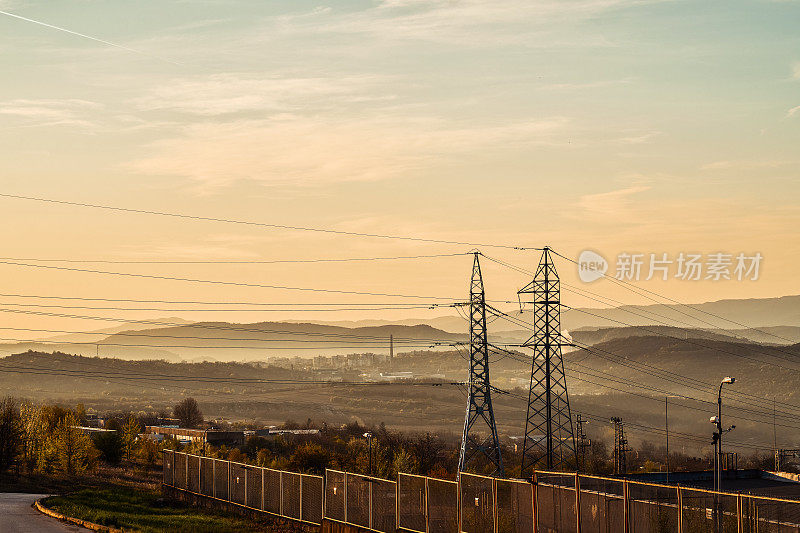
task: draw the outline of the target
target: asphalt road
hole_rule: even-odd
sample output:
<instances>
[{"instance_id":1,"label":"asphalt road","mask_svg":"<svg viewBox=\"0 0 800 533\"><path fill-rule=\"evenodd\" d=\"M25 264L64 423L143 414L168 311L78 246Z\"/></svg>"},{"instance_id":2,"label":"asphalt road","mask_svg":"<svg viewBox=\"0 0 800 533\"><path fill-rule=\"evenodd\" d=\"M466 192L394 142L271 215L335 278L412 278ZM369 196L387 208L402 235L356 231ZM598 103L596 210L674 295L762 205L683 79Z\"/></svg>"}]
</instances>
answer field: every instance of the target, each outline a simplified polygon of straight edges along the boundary
<instances>
[{"instance_id":1,"label":"asphalt road","mask_svg":"<svg viewBox=\"0 0 800 533\"><path fill-rule=\"evenodd\" d=\"M77 526L65 524L41 513L32 507L34 501L46 496L41 494L5 493L0 493L0 533L44 533L85 532L86 530Z\"/></svg>"}]
</instances>

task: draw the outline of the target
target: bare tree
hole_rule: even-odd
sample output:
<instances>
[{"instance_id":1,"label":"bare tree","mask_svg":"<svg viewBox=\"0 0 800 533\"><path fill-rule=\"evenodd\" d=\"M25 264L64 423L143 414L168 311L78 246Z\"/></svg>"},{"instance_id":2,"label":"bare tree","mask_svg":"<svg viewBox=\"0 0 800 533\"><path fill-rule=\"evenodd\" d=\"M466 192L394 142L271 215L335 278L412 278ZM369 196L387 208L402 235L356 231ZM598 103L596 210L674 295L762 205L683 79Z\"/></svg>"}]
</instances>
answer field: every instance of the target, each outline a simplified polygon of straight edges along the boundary
<instances>
[{"instance_id":1,"label":"bare tree","mask_svg":"<svg viewBox=\"0 0 800 533\"><path fill-rule=\"evenodd\" d=\"M188 397L176 405L174 409L174 415L179 421L181 427L190 428L196 427L202 424L204 420L203 415L195 399L191 397Z\"/></svg>"}]
</instances>

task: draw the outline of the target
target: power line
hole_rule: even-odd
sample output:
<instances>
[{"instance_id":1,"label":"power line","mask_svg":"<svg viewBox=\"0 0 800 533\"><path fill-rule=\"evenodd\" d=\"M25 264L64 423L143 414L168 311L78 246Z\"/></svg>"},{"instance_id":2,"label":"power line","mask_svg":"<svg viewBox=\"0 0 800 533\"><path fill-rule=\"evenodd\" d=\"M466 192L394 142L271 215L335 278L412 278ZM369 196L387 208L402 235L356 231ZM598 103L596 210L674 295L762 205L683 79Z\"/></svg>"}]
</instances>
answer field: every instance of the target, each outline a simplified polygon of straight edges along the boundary
<instances>
[{"instance_id":1,"label":"power line","mask_svg":"<svg viewBox=\"0 0 800 533\"><path fill-rule=\"evenodd\" d=\"M693 310L742 327L793 343L793 340L736 321L711 312L700 309L690 304L686 304L645 288L635 286L625 281L603 273L602 276L610 281L626 288L632 292L663 305L662 303L652 299L642 293L647 293L653 295L680 306L689 308ZM558 256L577 265L577 261L567 257L557 252L553 252ZM696 317L686 314L697 320L701 320Z\"/></svg>"},{"instance_id":2,"label":"power line","mask_svg":"<svg viewBox=\"0 0 800 533\"><path fill-rule=\"evenodd\" d=\"M175 264L179 265L194 264L254 264L258 265L271 264L333 263L340 262L366 262L434 258L454 257L470 255L470 252L459 252L459 253L382 257L329 258L285 260L122 260L88 259L39 258L0 257L0 260L66 263L122 264Z\"/></svg>"},{"instance_id":3,"label":"power line","mask_svg":"<svg viewBox=\"0 0 800 533\"><path fill-rule=\"evenodd\" d=\"M49 265L44 265L7 261L0 261L0 264L45 269L58 270L139 278L176 281L233 286L251 287L284 290L316 292L335 294L346 294L366 296L377 296L418 299L451 300L455 299L445 297L393 294L343 290L339 289L326 289L299 287L276 285L201 279L145 274L118 272Z\"/></svg>"},{"instance_id":4,"label":"power line","mask_svg":"<svg viewBox=\"0 0 800 533\"><path fill-rule=\"evenodd\" d=\"M326 228L297 226L249 221L175 213L151 210L139 209L80 202L76 202L46 198L0 193L0 197L79 207L98 209L119 212L154 215L166 217L204 221L208 221L251 226L303 231L351 236L433 243L481 247L501 248L519 250L540 250L540 248L535 248L510 245L445 240L417 237L337 230Z\"/></svg>"},{"instance_id":5,"label":"power line","mask_svg":"<svg viewBox=\"0 0 800 533\"><path fill-rule=\"evenodd\" d=\"M216 330L245 332L256 333L280 333L296 335L328 337L362 338L376 340L385 340L386 336L368 335L355 335L335 333L315 332L309 332L285 330L272 330L223 326L217 326L207 323L174 323L149 320L142 320L126 319L115 317L102 317L31 311L27 311L16 309L6 309L0 308L0 312L20 314L27 314L39 316L46 316L77 319L142 324L171 327L194 328ZM430 340L428 339L409 339L412 340ZM99 332L86 332L90 334L95 334ZM440 341L443 339L432 339L436 341Z\"/></svg>"},{"instance_id":6,"label":"power line","mask_svg":"<svg viewBox=\"0 0 800 533\"><path fill-rule=\"evenodd\" d=\"M63 300L88 301L111 302L150 303L181 304L214 305L243 305L266 306L285 306L294 304L268 302L238 301L215 301L181 300L142 299L120 298L86 297L43 295L0 293L0 297L6 297L36 299ZM397 302L383 303L371 302L367 303L349 302L304 302L301 304L295 304L306 306L330 306L341 305L356 306L383 305L390 305L399 307L404 306L412 306L416 307L421 304L417 302L409 303ZM425 306L440 306L449 304L435 303L429 303Z\"/></svg>"},{"instance_id":7,"label":"power line","mask_svg":"<svg viewBox=\"0 0 800 533\"><path fill-rule=\"evenodd\" d=\"M286 307L274 308L221 308L217 309L201 308L128 307L112 306L89 306L46 304L39 304L4 302L0 302L0 305L7 306L30 308L48 308L94 310L109 310L135 312L140 311L181 312L212 312L216 313L223 312L273 313L278 312L332 312L365 311L406 310L424 309L428 310L439 307L431 304L419 305L394 305L378 307L333 307L299 308Z\"/></svg>"}]
</instances>

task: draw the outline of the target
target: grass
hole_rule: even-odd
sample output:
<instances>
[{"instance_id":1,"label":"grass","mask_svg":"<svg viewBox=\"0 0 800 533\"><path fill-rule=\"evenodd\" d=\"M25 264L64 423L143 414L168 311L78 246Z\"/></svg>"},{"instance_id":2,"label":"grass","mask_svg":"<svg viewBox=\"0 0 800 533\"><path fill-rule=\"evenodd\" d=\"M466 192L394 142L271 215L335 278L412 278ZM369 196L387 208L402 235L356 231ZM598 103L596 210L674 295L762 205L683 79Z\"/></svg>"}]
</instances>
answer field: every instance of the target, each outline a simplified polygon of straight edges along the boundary
<instances>
[{"instance_id":1,"label":"grass","mask_svg":"<svg viewBox=\"0 0 800 533\"><path fill-rule=\"evenodd\" d=\"M162 500L160 493L155 490L131 487L108 487L86 488L66 495L49 497L44 501L44 505L65 515L90 521L105 526L151 533L169 531L201 533L208 532L271 531L266 524L227 513L208 510Z\"/></svg>"}]
</instances>

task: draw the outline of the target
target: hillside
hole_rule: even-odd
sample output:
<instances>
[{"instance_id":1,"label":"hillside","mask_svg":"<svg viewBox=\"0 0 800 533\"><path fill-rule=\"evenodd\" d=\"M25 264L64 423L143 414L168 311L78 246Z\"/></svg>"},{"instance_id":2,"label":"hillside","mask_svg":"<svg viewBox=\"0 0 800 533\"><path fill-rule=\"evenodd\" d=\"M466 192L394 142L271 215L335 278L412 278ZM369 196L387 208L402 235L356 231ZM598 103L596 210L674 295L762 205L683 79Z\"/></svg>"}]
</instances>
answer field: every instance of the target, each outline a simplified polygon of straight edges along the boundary
<instances>
[{"instance_id":1,"label":"hillside","mask_svg":"<svg viewBox=\"0 0 800 533\"><path fill-rule=\"evenodd\" d=\"M337 424L353 420L369 423L383 422L402 430L460 433L465 398L461 387L452 384L466 379L466 354L455 351L420 351L398 355L390 364L344 370L287 369L261 364L227 363L170 363L162 361L132 361L30 352L0 359L0 393L38 400L50 400L69 405L79 402L99 410L159 410L168 408L187 395L197 398L208 416L270 424L309 418ZM579 412L603 419L618 415L628 422L655 428L663 427L665 394L670 393L670 426L673 431L705 436L709 431L707 419L715 412L716 383L725 375L737 376L737 383L726 390L726 414L736 427L736 442L764 443L771 430L771 401L776 400L781 443L794 447L800 439L794 416L785 414L800 406L796 384L800 375L800 344L777 349L748 343L689 338L690 343L661 337L634 336L597 343L591 351L575 350L564 355L573 414ZM531 365L524 360L496 355L492 357L492 384L525 397ZM504 435L520 435L524 421L525 400L496 391L494 401L499 429ZM378 372L412 372L413 381L402 383L347 384L380 379ZM630 441L659 440L658 431L643 431L631 426ZM607 437L611 426L593 423L590 434ZM686 442L684 450L699 451L696 443ZM696 389L682 375L701 381ZM630 390L633 395L615 389Z\"/></svg>"}]
</instances>

